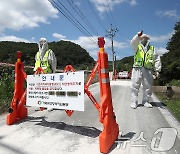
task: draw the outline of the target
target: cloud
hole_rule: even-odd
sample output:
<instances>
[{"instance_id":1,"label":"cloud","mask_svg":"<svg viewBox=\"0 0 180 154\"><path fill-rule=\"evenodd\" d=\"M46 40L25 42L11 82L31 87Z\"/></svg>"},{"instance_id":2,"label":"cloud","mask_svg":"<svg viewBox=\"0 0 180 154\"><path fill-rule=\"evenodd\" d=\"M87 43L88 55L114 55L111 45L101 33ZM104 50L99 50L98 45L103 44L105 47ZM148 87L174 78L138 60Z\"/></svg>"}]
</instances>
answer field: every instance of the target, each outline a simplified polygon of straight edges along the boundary
<instances>
[{"instance_id":1,"label":"cloud","mask_svg":"<svg viewBox=\"0 0 180 154\"><path fill-rule=\"evenodd\" d=\"M61 34L55 33L53 33L53 37L59 40L65 40L66 38L67 37Z\"/></svg>"},{"instance_id":2,"label":"cloud","mask_svg":"<svg viewBox=\"0 0 180 154\"><path fill-rule=\"evenodd\" d=\"M136 0L108 0L104 2L104 0L91 0L91 1L95 6L97 10L101 13L103 13L107 11L108 12L111 10L112 11L114 7L122 3L127 2L132 6L136 5L137 4Z\"/></svg>"},{"instance_id":3,"label":"cloud","mask_svg":"<svg viewBox=\"0 0 180 154\"><path fill-rule=\"evenodd\" d=\"M136 0L131 0L130 2L130 6L131 4L132 6L137 5L137 4Z\"/></svg>"},{"instance_id":4,"label":"cloud","mask_svg":"<svg viewBox=\"0 0 180 154\"><path fill-rule=\"evenodd\" d=\"M64 40L73 42L79 45L83 48L87 50L91 56L95 59L97 59L97 53L99 50L99 48L97 44L98 43L92 42L90 37L82 36L81 36L79 37L75 40L64 39ZM121 49L123 49L128 47L130 46L126 43L117 41L114 41L114 45L115 51ZM111 51L111 40L109 38L105 38L105 49L107 53L110 49ZM66 36L61 35L63 34L54 33L53 32L53 37L54 37L59 40L61 40L61 38L56 37L58 36L62 36L66 38ZM97 40L98 38L97 36L93 36L94 40ZM56 36L54 36L54 34L56 34Z\"/></svg>"},{"instance_id":5,"label":"cloud","mask_svg":"<svg viewBox=\"0 0 180 154\"><path fill-rule=\"evenodd\" d=\"M115 48L122 49L129 47L129 44L123 42L119 42L114 40L114 42L113 43ZM106 44L106 46L111 47L112 45L111 44L111 40L109 38L105 38Z\"/></svg>"},{"instance_id":6,"label":"cloud","mask_svg":"<svg viewBox=\"0 0 180 154\"><path fill-rule=\"evenodd\" d=\"M80 45L87 50L96 49L100 50L99 49L99 48L97 44L97 43L91 41L89 37L81 36L76 40L68 40ZM114 41L114 47L117 48L122 49L127 48L128 44L127 46L127 43L120 42L116 41ZM110 47L111 47L111 40L109 38L105 38L105 48ZM96 40L99 38L96 36L94 36L94 39Z\"/></svg>"},{"instance_id":7,"label":"cloud","mask_svg":"<svg viewBox=\"0 0 180 154\"><path fill-rule=\"evenodd\" d=\"M82 4L78 1L73 1L73 2L76 6L80 6Z\"/></svg>"},{"instance_id":8,"label":"cloud","mask_svg":"<svg viewBox=\"0 0 180 154\"><path fill-rule=\"evenodd\" d=\"M154 36L149 35L151 42L161 43L164 42L168 41L172 36L174 34L174 30L173 32L168 33L164 35Z\"/></svg>"},{"instance_id":9,"label":"cloud","mask_svg":"<svg viewBox=\"0 0 180 154\"><path fill-rule=\"evenodd\" d=\"M20 42L24 42L29 43L32 42L23 38L19 38L15 36L1 36L0 39L0 41L7 41ZM32 37L32 39L33 39L33 38Z\"/></svg>"},{"instance_id":10,"label":"cloud","mask_svg":"<svg viewBox=\"0 0 180 154\"><path fill-rule=\"evenodd\" d=\"M162 55L168 52L168 50L162 47L158 48L156 48L156 52L160 55Z\"/></svg>"},{"instance_id":11,"label":"cloud","mask_svg":"<svg viewBox=\"0 0 180 154\"><path fill-rule=\"evenodd\" d=\"M48 18L57 18L58 11L54 8L52 6L48 1L49 0L30 0L26 1L22 0L12 0L10 1L4 0L1 1L0 10L0 32L2 32L6 29L20 30L26 28L31 28L38 27L40 23L49 24Z\"/></svg>"},{"instance_id":12,"label":"cloud","mask_svg":"<svg viewBox=\"0 0 180 154\"><path fill-rule=\"evenodd\" d=\"M67 39L67 37L61 34L57 33L53 33L52 36L58 40L64 40L73 42L79 45L83 48L95 59L97 59L97 54L99 50L97 43L91 41L90 38L90 37L81 36L74 40ZM14 36L8 36L2 35L4 36L0 36L0 41L7 41L22 42L31 43L35 43L35 38L33 37L29 40L22 38L21 38ZM124 49L129 47L129 43L127 43L116 41L114 39L114 50L117 54L119 50ZM111 39L107 38L105 38L105 51L111 55ZM94 36L94 40L97 40L98 37L96 36ZM113 58L110 55L109 59Z\"/></svg>"},{"instance_id":13,"label":"cloud","mask_svg":"<svg viewBox=\"0 0 180 154\"><path fill-rule=\"evenodd\" d=\"M68 40L73 42L77 44L78 44L82 47L88 51L90 50L97 49L98 49L98 45L94 42L91 41L91 37L81 36L80 37L79 36L77 40ZM97 38L98 37L94 36L94 40L97 40Z\"/></svg>"},{"instance_id":14,"label":"cloud","mask_svg":"<svg viewBox=\"0 0 180 154\"><path fill-rule=\"evenodd\" d=\"M175 10L168 10L162 11L158 10L160 11L156 11L156 15L158 15L160 17L170 17L179 18L180 16L177 15L177 11Z\"/></svg>"}]
</instances>

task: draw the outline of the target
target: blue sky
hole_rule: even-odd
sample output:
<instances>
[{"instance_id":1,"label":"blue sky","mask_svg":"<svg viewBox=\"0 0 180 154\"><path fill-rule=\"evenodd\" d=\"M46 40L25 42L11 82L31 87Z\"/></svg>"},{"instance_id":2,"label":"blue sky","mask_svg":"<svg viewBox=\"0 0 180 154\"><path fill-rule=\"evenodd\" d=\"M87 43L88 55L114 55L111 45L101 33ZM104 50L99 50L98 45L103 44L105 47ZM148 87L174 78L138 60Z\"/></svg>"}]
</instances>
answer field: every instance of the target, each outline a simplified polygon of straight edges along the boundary
<instances>
[{"instance_id":1,"label":"blue sky","mask_svg":"<svg viewBox=\"0 0 180 154\"><path fill-rule=\"evenodd\" d=\"M79 30L68 20L54 7L51 4L48 0L0 0L0 41L12 41L37 42L42 37L46 37L49 42L53 41L66 40L74 42L85 48L94 59L97 59L98 45L97 47L96 41L98 36L105 36L106 43L105 48L106 51L109 55L109 60L112 60L111 47L111 42L110 38L106 37L107 32L110 28L111 23L113 27L118 29L115 35L114 40L115 54L118 60L134 54L129 44L131 39L138 31L142 30L150 36L151 44L155 46L158 53L161 54L167 52L166 45L168 41L174 33L173 29L176 22L180 20L180 0L53 0L55 3L69 11L72 18L79 22L88 32L86 36ZM78 10L79 14L76 13Z\"/></svg>"}]
</instances>

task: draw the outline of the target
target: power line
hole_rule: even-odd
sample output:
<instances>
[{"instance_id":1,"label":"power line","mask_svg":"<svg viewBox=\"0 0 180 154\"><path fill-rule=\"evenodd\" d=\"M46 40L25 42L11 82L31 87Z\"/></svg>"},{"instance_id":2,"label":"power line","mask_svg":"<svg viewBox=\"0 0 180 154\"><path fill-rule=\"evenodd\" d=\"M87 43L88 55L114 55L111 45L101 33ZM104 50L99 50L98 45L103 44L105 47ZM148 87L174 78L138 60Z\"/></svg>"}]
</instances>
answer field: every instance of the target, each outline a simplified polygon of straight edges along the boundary
<instances>
[{"instance_id":1,"label":"power line","mask_svg":"<svg viewBox=\"0 0 180 154\"><path fill-rule=\"evenodd\" d=\"M98 33L89 21L78 7L73 1L74 0L67 0L67 1L72 8L76 13L84 22L91 30L95 35L100 35Z\"/></svg>"},{"instance_id":2,"label":"power line","mask_svg":"<svg viewBox=\"0 0 180 154\"><path fill-rule=\"evenodd\" d=\"M112 13L110 6L109 0L106 0L107 2L108 9L110 13L108 15L107 7L105 5L103 0L100 1L102 2L104 9L105 7L105 11L108 18L110 24L112 24L111 21L110 16L112 19L113 23L117 29L117 26ZM87 0L89 5L91 9L95 15L98 21L101 25L102 26L103 26L106 32L107 32L107 31L103 24L102 24L101 20L94 10L89 0ZM119 31L117 31L118 33L117 34L122 38L126 40L130 40L127 36L123 34Z\"/></svg>"},{"instance_id":3,"label":"power line","mask_svg":"<svg viewBox=\"0 0 180 154\"><path fill-rule=\"evenodd\" d=\"M50 0L48 0L54 7L68 19L73 25L77 28L86 36L88 35L82 30L80 28L77 24L76 26L76 23L72 20L71 19L67 14L62 11L61 10L61 9L57 4L55 1L51 0L53 2L50 2Z\"/></svg>"},{"instance_id":4,"label":"power line","mask_svg":"<svg viewBox=\"0 0 180 154\"><path fill-rule=\"evenodd\" d=\"M128 37L121 33L122 32L117 31L118 33L117 34L121 37L126 40L130 40Z\"/></svg>"},{"instance_id":5,"label":"power line","mask_svg":"<svg viewBox=\"0 0 180 154\"><path fill-rule=\"evenodd\" d=\"M107 3L111 17L114 24L116 28L117 28L114 18L112 14L112 12L109 4L109 0L107 0Z\"/></svg>"},{"instance_id":6,"label":"power line","mask_svg":"<svg viewBox=\"0 0 180 154\"><path fill-rule=\"evenodd\" d=\"M107 9L103 1L104 0L101 0L101 4L102 3L105 10L106 14L108 18L109 23L112 24L111 20L108 13Z\"/></svg>"},{"instance_id":7,"label":"power line","mask_svg":"<svg viewBox=\"0 0 180 154\"><path fill-rule=\"evenodd\" d=\"M91 33L79 22L67 8L58 0L58 2L70 15L70 16L74 17L70 19L76 21L76 23L78 23L82 29L84 29L86 33L88 33L92 38L93 39L94 39Z\"/></svg>"},{"instance_id":8,"label":"power line","mask_svg":"<svg viewBox=\"0 0 180 154\"><path fill-rule=\"evenodd\" d=\"M87 29L75 18L72 14L62 3L58 1L59 4L56 4L58 3L54 1L56 0L48 0L60 13L74 25L79 30L94 43L96 43L96 41L91 34L90 32L89 34L89 30L88 32Z\"/></svg>"},{"instance_id":9,"label":"power line","mask_svg":"<svg viewBox=\"0 0 180 154\"><path fill-rule=\"evenodd\" d=\"M96 19L101 26L102 27L103 27L106 32L106 29L104 25L102 23L100 18L95 11L90 1L88 0L87 0L88 4L90 7L96 18Z\"/></svg>"}]
</instances>

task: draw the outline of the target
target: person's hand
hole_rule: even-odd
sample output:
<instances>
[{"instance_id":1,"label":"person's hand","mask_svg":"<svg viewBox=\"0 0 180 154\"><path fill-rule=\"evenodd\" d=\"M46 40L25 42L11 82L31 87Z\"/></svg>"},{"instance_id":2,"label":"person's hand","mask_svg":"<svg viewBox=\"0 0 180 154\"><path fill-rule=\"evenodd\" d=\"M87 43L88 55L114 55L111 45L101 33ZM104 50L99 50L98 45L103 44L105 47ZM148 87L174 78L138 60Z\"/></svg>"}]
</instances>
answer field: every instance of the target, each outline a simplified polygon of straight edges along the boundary
<instances>
[{"instance_id":1,"label":"person's hand","mask_svg":"<svg viewBox=\"0 0 180 154\"><path fill-rule=\"evenodd\" d=\"M138 33L139 38L141 35L142 37L143 31L143 30L139 32Z\"/></svg>"},{"instance_id":2,"label":"person's hand","mask_svg":"<svg viewBox=\"0 0 180 154\"><path fill-rule=\"evenodd\" d=\"M153 79L155 79L155 80L160 78L160 76L159 72L155 72L154 76L153 74Z\"/></svg>"},{"instance_id":3,"label":"person's hand","mask_svg":"<svg viewBox=\"0 0 180 154\"><path fill-rule=\"evenodd\" d=\"M159 72L156 72L156 78L159 79L160 77L160 76Z\"/></svg>"}]
</instances>

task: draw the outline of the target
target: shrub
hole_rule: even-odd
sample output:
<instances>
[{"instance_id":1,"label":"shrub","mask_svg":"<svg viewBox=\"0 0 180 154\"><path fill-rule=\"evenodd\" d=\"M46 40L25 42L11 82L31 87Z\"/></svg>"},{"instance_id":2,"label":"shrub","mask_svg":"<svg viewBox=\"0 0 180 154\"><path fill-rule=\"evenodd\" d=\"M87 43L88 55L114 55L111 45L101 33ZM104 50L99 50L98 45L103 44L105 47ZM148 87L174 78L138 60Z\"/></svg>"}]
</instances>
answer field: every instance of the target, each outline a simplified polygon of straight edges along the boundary
<instances>
[{"instance_id":1,"label":"shrub","mask_svg":"<svg viewBox=\"0 0 180 154\"><path fill-rule=\"evenodd\" d=\"M14 74L8 72L7 69L3 69L0 75L0 113L2 113L8 110L8 106L9 107L13 96L14 86Z\"/></svg>"}]
</instances>

